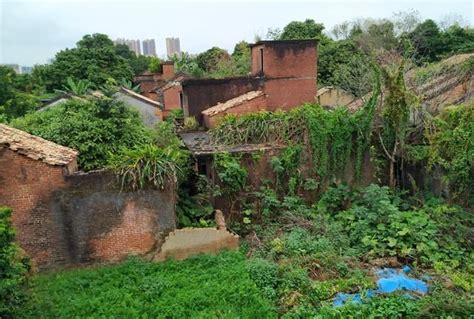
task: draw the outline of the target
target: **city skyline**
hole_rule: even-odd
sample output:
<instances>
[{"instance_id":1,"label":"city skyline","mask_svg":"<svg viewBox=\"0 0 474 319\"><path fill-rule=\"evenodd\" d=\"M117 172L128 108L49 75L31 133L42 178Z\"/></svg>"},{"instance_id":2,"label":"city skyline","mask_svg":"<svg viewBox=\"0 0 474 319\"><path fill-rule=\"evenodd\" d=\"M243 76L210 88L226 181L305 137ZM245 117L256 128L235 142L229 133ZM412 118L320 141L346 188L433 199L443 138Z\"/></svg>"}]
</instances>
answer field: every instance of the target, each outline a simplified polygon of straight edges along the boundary
<instances>
[{"instance_id":1,"label":"city skyline","mask_svg":"<svg viewBox=\"0 0 474 319\"><path fill-rule=\"evenodd\" d=\"M451 14L461 16L469 25L474 25L474 3L464 0L456 1L435 0L430 2L422 1L397 1L379 0L352 1L356 5L348 5L351 1L341 2L318 1L314 2L290 3L264 1L236 3L226 1L213 3L211 7L201 3L176 1L159 3L148 1L113 1L105 0L97 2L90 0L80 0L72 2L61 2L57 0L34 1L30 0L5 0L0 2L0 63L17 63L21 65L44 64L59 51L75 47L76 43L86 34L99 33L107 34L111 39L121 38L134 39L156 39L156 51L159 56L166 54L165 37L178 36L184 45L182 51L197 54L215 46L232 51L235 44L242 40L253 42L256 36L264 36L269 28L282 28L291 21L300 21L309 18L325 25L325 31L329 31L334 25L350 20L369 17L378 19L392 18L394 12L417 10L422 20L428 18L438 21ZM262 15L270 4L272 8L271 14ZM176 16L180 16L180 23L176 23ZM156 12L161 12L158 20ZM107 23L103 22L107 15ZM84 23L85 16L88 22Z\"/></svg>"}]
</instances>

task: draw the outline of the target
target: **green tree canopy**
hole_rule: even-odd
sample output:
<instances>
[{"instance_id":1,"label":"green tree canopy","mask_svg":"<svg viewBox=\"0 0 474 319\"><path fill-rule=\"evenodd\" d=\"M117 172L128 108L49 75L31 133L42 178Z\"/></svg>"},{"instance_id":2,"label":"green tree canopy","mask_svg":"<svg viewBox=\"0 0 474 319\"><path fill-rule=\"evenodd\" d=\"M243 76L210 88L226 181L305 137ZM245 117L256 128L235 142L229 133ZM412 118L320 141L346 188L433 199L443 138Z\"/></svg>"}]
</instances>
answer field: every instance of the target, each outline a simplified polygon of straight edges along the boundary
<instances>
[{"instance_id":1,"label":"green tree canopy","mask_svg":"<svg viewBox=\"0 0 474 319\"><path fill-rule=\"evenodd\" d=\"M197 65L206 72L211 72L216 70L219 63L231 59L227 51L223 49L217 47L213 47L205 52L199 54L196 58Z\"/></svg>"},{"instance_id":2,"label":"green tree canopy","mask_svg":"<svg viewBox=\"0 0 474 319\"><path fill-rule=\"evenodd\" d=\"M13 126L62 145L70 147L79 151L78 163L81 169L88 170L104 167L111 153L116 153L123 147L129 148L151 142L151 135L142 123L138 113L128 107L123 103L108 97L77 100L71 100L47 110L30 114L23 118L19 118L12 122Z\"/></svg>"},{"instance_id":3,"label":"green tree canopy","mask_svg":"<svg viewBox=\"0 0 474 319\"><path fill-rule=\"evenodd\" d=\"M316 39L321 40L327 37L321 33L324 29L324 25L320 23L316 23L313 19L307 19L304 21L293 21L286 25L283 30L280 36L280 40L303 39Z\"/></svg>"},{"instance_id":4,"label":"green tree canopy","mask_svg":"<svg viewBox=\"0 0 474 319\"><path fill-rule=\"evenodd\" d=\"M61 89L66 83L66 79L69 77L76 81L81 80L88 80L93 88L98 88L104 84L109 78L113 78L117 80L126 79L132 80L133 71L129 63L123 56L118 54L112 41L105 34L93 34L84 36L77 44L76 48L62 50L56 54L54 62L50 65L43 66L36 74L40 76L48 90Z\"/></svg>"},{"instance_id":5,"label":"green tree canopy","mask_svg":"<svg viewBox=\"0 0 474 319\"><path fill-rule=\"evenodd\" d=\"M0 120L5 121L11 120L11 119L22 116L38 107L39 103L39 99L34 95L30 93L33 88L31 83L28 77L21 75L17 75L13 69L4 66L0 66Z\"/></svg>"},{"instance_id":6,"label":"green tree canopy","mask_svg":"<svg viewBox=\"0 0 474 319\"><path fill-rule=\"evenodd\" d=\"M419 63L436 61L440 54L442 49L442 42L441 33L439 27L433 20L429 19L423 22L416 27L409 35L409 37L413 44L414 48L414 57L415 61Z\"/></svg>"}]
</instances>

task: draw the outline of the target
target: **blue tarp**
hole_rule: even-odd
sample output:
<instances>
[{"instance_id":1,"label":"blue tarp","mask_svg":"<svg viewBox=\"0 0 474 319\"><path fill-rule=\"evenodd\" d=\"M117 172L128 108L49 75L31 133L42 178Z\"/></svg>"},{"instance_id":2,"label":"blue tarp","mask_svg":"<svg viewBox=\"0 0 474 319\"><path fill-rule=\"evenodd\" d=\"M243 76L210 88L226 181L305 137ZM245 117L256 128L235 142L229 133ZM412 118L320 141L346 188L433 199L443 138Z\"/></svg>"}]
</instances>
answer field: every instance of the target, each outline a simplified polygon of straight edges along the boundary
<instances>
[{"instance_id":1,"label":"blue tarp","mask_svg":"<svg viewBox=\"0 0 474 319\"><path fill-rule=\"evenodd\" d=\"M341 306L347 303L354 303L358 304L361 303L363 299L372 297L377 294L387 294L399 291L406 291L424 295L428 292L428 286L425 281L414 278L409 277L405 274L410 272L411 268L409 266L405 266L401 269L386 268L374 270L377 277L377 290L368 290L363 296L359 293L352 294L342 293L343 292L337 294L333 303L333 307ZM407 293L408 299L413 297ZM429 276L424 277L425 280L429 278Z\"/></svg>"}]
</instances>

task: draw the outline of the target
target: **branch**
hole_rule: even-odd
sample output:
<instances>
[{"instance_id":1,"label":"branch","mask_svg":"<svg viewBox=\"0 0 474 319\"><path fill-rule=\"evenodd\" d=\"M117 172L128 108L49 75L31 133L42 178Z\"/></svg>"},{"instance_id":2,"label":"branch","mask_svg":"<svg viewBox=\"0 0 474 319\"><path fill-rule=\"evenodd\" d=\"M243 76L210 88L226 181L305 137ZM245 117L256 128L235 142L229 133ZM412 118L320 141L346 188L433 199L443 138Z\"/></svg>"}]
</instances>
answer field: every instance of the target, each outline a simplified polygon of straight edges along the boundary
<instances>
[{"instance_id":1,"label":"branch","mask_svg":"<svg viewBox=\"0 0 474 319\"><path fill-rule=\"evenodd\" d=\"M382 147L384 151L386 156L390 159L391 162L395 162L394 158L390 155L383 142L380 132L378 132L378 136Z\"/></svg>"}]
</instances>

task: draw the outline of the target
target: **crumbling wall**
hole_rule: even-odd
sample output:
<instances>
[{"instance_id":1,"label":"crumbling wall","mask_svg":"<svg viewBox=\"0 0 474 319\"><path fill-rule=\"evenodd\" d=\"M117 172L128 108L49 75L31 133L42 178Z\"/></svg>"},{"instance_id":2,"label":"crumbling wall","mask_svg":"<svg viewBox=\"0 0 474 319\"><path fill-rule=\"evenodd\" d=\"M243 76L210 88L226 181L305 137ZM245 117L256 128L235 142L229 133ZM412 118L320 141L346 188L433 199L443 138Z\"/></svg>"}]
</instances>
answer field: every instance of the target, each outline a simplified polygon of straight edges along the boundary
<instances>
[{"instance_id":1,"label":"crumbling wall","mask_svg":"<svg viewBox=\"0 0 474 319\"><path fill-rule=\"evenodd\" d=\"M63 216L65 231L65 236L70 254L71 262L75 263L118 260L131 254L145 254L160 246L162 238L167 233L175 228L175 213L174 209L175 197L173 187L163 190L121 191L117 184L116 178L112 174L104 172L94 172L87 174L77 174L67 178L67 189L59 194L57 204L55 208L56 214Z\"/></svg>"},{"instance_id":2,"label":"crumbling wall","mask_svg":"<svg viewBox=\"0 0 474 319\"><path fill-rule=\"evenodd\" d=\"M119 260L131 254L143 255L159 247L162 239L167 233L175 228L175 195L174 186L161 190L144 190L139 192L121 191L114 176L105 172L82 173L66 176L66 167L51 165L26 157L7 148L0 148L0 206L7 206L13 209L12 220L17 233L17 241L39 268L48 268L65 265Z\"/></svg>"},{"instance_id":3,"label":"crumbling wall","mask_svg":"<svg viewBox=\"0 0 474 319\"><path fill-rule=\"evenodd\" d=\"M203 253L216 253L223 249L239 249L239 236L232 234L224 228L225 229L207 228L183 228L170 233L166 238L160 252L155 256L154 260L162 261L168 258L173 258L179 260L187 258L191 256Z\"/></svg>"}]
</instances>

